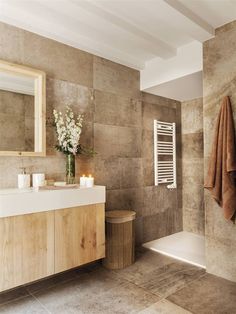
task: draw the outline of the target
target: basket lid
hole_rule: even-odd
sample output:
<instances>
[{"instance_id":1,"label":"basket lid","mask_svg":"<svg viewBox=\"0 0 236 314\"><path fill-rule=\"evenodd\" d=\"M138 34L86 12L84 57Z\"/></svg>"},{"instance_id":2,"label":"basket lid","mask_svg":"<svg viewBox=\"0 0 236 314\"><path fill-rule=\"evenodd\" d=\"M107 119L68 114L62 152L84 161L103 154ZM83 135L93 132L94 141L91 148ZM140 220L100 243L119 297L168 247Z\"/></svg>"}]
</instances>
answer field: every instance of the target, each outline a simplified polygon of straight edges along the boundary
<instances>
[{"instance_id":1,"label":"basket lid","mask_svg":"<svg viewBox=\"0 0 236 314\"><path fill-rule=\"evenodd\" d=\"M107 211L105 212L105 216L106 222L113 223L121 223L131 221L135 219L136 213L135 211L127 210L115 210L111 211Z\"/></svg>"}]
</instances>

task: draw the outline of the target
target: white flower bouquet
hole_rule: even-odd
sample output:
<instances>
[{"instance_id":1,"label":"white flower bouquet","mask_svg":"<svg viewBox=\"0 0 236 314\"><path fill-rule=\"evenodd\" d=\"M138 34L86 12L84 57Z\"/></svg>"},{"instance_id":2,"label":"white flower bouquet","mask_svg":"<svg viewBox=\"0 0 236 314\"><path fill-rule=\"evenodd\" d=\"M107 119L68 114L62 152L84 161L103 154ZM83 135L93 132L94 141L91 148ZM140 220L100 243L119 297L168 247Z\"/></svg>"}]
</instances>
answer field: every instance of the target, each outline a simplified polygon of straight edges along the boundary
<instances>
[{"instance_id":1,"label":"white flower bouquet","mask_svg":"<svg viewBox=\"0 0 236 314\"><path fill-rule=\"evenodd\" d=\"M59 143L55 146L57 150L63 153L67 156L66 165L66 182L69 184L75 184L75 156L79 154L83 154L92 156L96 153L92 149L88 149L84 147L80 144L80 136L82 131L82 127L83 119L82 115L75 116L71 108L67 106L66 111L64 115L60 112L54 109L53 112L56 130L58 142Z\"/></svg>"},{"instance_id":2,"label":"white flower bouquet","mask_svg":"<svg viewBox=\"0 0 236 314\"><path fill-rule=\"evenodd\" d=\"M56 130L58 140L58 144L56 146L57 150L62 152L67 155L72 154L74 155L81 154L86 151L80 144L80 136L82 131L82 127L83 119L82 114L75 117L73 112L71 108L67 105L66 111L64 115L60 112L54 109L53 112Z\"/></svg>"}]
</instances>

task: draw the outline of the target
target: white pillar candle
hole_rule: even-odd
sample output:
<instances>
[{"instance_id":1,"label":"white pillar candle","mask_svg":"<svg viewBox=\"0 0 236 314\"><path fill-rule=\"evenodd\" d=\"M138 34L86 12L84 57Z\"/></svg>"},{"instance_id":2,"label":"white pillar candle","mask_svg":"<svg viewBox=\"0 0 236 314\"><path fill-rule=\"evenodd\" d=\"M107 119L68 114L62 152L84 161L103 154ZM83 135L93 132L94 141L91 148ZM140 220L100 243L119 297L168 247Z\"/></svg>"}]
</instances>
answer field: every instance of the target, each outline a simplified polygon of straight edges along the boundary
<instances>
[{"instance_id":1,"label":"white pillar candle","mask_svg":"<svg viewBox=\"0 0 236 314\"><path fill-rule=\"evenodd\" d=\"M86 186L86 182L87 178L84 174L81 178L80 176L80 186L82 187Z\"/></svg>"},{"instance_id":2,"label":"white pillar candle","mask_svg":"<svg viewBox=\"0 0 236 314\"><path fill-rule=\"evenodd\" d=\"M93 187L94 185L94 179L90 174L89 177L86 178L86 187Z\"/></svg>"}]
</instances>

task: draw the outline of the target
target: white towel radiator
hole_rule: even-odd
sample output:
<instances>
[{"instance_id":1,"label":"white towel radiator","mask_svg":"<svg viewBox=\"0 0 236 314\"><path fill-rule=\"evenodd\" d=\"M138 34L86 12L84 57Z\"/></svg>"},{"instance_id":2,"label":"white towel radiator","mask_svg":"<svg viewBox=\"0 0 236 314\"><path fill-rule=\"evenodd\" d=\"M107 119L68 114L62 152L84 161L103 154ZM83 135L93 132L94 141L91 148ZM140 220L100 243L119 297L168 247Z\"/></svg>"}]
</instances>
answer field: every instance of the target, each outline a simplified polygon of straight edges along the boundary
<instances>
[{"instance_id":1,"label":"white towel radiator","mask_svg":"<svg viewBox=\"0 0 236 314\"><path fill-rule=\"evenodd\" d=\"M154 120L154 163L155 185L167 183L167 188L172 189L177 188L176 171L176 127L175 123L164 122L156 120Z\"/></svg>"}]
</instances>

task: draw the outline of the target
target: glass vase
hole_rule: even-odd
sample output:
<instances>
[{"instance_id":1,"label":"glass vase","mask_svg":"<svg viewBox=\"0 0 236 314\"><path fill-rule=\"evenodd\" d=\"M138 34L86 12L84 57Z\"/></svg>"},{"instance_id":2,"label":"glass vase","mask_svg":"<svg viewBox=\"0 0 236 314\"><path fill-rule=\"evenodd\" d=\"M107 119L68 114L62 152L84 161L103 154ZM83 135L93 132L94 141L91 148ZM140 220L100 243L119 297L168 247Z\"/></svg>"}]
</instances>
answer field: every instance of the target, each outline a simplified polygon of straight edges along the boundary
<instances>
[{"instance_id":1,"label":"glass vase","mask_svg":"<svg viewBox=\"0 0 236 314\"><path fill-rule=\"evenodd\" d=\"M65 157L67 157L66 164L66 180L67 184L75 184L75 155L71 154L69 154Z\"/></svg>"}]
</instances>

